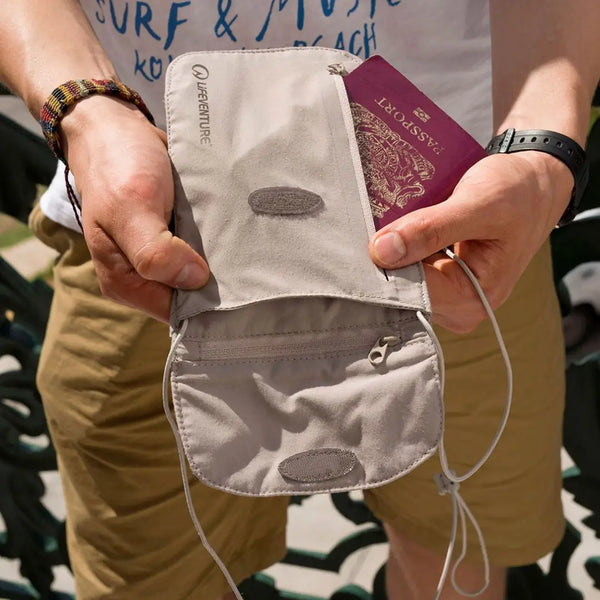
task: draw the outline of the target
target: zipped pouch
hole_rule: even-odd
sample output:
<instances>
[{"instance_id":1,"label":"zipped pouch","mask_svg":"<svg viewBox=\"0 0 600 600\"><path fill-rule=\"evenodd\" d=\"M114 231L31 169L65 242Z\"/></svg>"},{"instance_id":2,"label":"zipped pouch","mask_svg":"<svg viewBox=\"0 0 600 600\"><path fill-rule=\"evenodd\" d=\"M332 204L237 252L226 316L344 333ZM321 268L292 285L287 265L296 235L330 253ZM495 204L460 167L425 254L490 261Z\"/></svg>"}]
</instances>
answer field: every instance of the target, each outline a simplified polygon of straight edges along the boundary
<instances>
[{"instance_id":1,"label":"zipped pouch","mask_svg":"<svg viewBox=\"0 0 600 600\"><path fill-rule=\"evenodd\" d=\"M208 485L238 494L267 496L339 491L378 486L408 473L436 451L444 427L438 351L431 338L429 300L421 264L385 272L373 265L366 249L374 228L348 100L337 64L350 73L362 61L348 53L324 48L292 48L254 51L199 52L182 55L173 61L167 74L166 99L169 146L176 181L175 232L206 258L213 276L203 290L175 292L172 310L171 390L175 415L187 459L194 475Z\"/></svg>"}]
</instances>

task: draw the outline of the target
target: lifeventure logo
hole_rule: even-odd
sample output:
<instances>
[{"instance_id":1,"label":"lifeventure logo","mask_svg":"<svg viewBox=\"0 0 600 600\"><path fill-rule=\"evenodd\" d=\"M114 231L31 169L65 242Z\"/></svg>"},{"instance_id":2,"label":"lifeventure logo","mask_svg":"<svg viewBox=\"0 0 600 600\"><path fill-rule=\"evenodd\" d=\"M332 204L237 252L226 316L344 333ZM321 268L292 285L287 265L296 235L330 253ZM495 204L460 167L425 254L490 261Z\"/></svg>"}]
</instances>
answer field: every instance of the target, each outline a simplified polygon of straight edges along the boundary
<instances>
[{"instance_id":1,"label":"lifeventure logo","mask_svg":"<svg viewBox=\"0 0 600 600\"><path fill-rule=\"evenodd\" d=\"M200 132L200 144L212 145L211 135L210 114L208 87L208 81L210 74L208 69L205 65L199 64L192 65L192 73L196 81L198 108L198 124Z\"/></svg>"}]
</instances>

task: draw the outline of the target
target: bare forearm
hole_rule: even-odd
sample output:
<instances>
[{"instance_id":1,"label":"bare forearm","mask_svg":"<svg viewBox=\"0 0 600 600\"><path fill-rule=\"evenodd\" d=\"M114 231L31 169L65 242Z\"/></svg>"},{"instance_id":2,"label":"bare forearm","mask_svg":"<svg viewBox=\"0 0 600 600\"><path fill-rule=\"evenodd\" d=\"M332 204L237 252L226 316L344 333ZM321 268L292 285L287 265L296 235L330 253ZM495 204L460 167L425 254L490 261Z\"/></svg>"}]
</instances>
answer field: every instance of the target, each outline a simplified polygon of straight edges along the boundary
<instances>
[{"instance_id":1,"label":"bare forearm","mask_svg":"<svg viewBox=\"0 0 600 600\"><path fill-rule=\"evenodd\" d=\"M569 2L562 0L491 0L494 124L497 131L501 131L507 127L548 129L558 131L575 139L583 146L588 126L590 102L600 75L600 47L597 42L597 26L600 21L600 3L596 0L580 0Z\"/></svg>"},{"instance_id":2,"label":"bare forearm","mask_svg":"<svg viewBox=\"0 0 600 600\"><path fill-rule=\"evenodd\" d=\"M94 34L77 0L1 0L0 5L0 79L24 99L31 113L37 118L42 105L52 90L69 79L86 78L115 78L114 68Z\"/></svg>"}]
</instances>

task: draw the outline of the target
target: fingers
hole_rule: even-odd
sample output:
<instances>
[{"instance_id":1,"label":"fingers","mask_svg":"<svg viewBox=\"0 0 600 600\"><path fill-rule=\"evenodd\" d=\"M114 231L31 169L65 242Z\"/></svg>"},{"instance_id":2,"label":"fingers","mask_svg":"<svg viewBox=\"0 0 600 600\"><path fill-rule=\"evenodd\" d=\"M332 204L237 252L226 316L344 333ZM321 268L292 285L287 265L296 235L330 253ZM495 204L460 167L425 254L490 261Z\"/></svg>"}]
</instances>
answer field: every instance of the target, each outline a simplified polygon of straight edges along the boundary
<instances>
[{"instance_id":1,"label":"fingers","mask_svg":"<svg viewBox=\"0 0 600 600\"><path fill-rule=\"evenodd\" d=\"M113 231L114 239L133 268L142 278L164 284L174 288L195 289L202 287L207 283L209 276L208 266L202 257L195 252L189 245L179 238L175 237L167 228L165 220L161 217L151 212L140 212L133 223L124 223L119 233ZM98 258L98 249L95 254Z\"/></svg>"},{"instance_id":2,"label":"fingers","mask_svg":"<svg viewBox=\"0 0 600 600\"><path fill-rule=\"evenodd\" d=\"M125 184L115 185L106 193L100 194L95 190L84 197L83 213L84 233L97 273L101 291L106 296L127 305L140 309L161 320L168 321L173 288L196 289L205 285L209 278L209 270L205 261L184 241L172 235L167 226L173 201L172 197L173 191L170 170L163 169L160 179L147 174L140 178L132 178Z\"/></svg>"},{"instance_id":3,"label":"fingers","mask_svg":"<svg viewBox=\"0 0 600 600\"><path fill-rule=\"evenodd\" d=\"M168 320L172 288L193 289L202 287L210 279L207 263L184 241L172 235L168 228L174 204L174 186L171 163L168 155L166 134L149 123L141 113L128 104L110 97L95 97L78 105L65 120L62 130L70 165L82 199L82 219L85 238L97 272L100 287L103 294L122 303L139 308L162 320Z\"/></svg>"},{"instance_id":4,"label":"fingers","mask_svg":"<svg viewBox=\"0 0 600 600\"><path fill-rule=\"evenodd\" d=\"M496 155L482 160L469 170L446 201L408 214L378 231L370 242L369 251L374 262L382 268L398 268L420 261L424 262L434 321L455 332L464 333L473 330L487 315L472 283L458 264L444 255L436 254L443 248L452 246L455 252L472 270L492 308L496 309L506 300L523 271L550 231L543 218L531 218L539 212L545 214L554 200L550 193L542 193L536 172L518 157L500 157Z\"/></svg>"},{"instance_id":5,"label":"fingers","mask_svg":"<svg viewBox=\"0 0 600 600\"><path fill-rule=\"evenodd\" d=\"M524 172L518 158L512 157L508 160L504 157L497 155L480 160L464 175L448 199L438 204L412 212L381 229L372 239L370 245L370 254L375 263L382 267L397 268L419 261L452 244L467 240L493 240L512 235L515 225L529 216L528 210L531 199L538 202L531 175ZM530 222L525 227L532 227Z\"/></svg>"},{"instance_id":6,"label":"fingers","mask_svg":"<svg viewBox=\"0 0 600 600\"><path fill-rule=\"evenodd\" d=\"M397 268L417 262L459 241L475 239L488 239L494 235L494 228L487 215L481 219L482 210L462 197L455 196L443 203L413 212L379 230L370 242L369 250L373 261L379 266L385 268Z\"/></svg>"},{"instance_id":7,"label":"fingers","mask_svg":"<svg viewBox=\"0 0 600 600\"><path fill-rule=\"evenodd\" d=\"M131 265L142 278L164 284L173 288L194 289L204 286L210 277L207 263L184 241L172 235L167 226L173 201L173 186L169 170L162 178L156 181L149 177L133 180L118 189L118 199L122 206L113 219L104 221L106 213L98 215L98 224L105 229ZM96 254L100 251L94 248Z\"/></svg>"},{"instance_id":8,"label":"fingers","mask_svg":"<svg viewBox=\"0 0 600 600\"><path fill-rule=\"evenodd\" d=\"M95 251L92 256L101 291L104 296L123 304L140 309L161 321L169 322L172 289L168 286L154 281L148 281L140 276L114 242L106 233L99 229L94 232L93 238Z\"/></svg>"},{"instance_id":9,"label":"fingers","mask_svg":"<svg viewBox=\"0 0 600 600\"><path fill-rule=\"evenodd\" d=\"M148 211L142 211L134 218L121 220L122 227L113 226L108 231L96 222L84 223L86 239L97 272L100 288L104 295L122 303L142 310L160 320L168 321L173 288L196 289L205 285L209 277L209 270L205 261L184 241L172 235L161 217Z\"/></svg>"},{"instance_id":10,"label":"fingers","mask_svg":"<svg viewBox=\"0 0 600 600\"><path fill-rule=\"evenodd\" d=\"M92 234L94 251L92 257L102 294L116 301L141 310L161 321L169 322L173 286L141 276L118 246L105 231L98 229ZM171 237L177 246L181 245L185 246L184 241ZM183 285L179 287L197 287L194 280L193 285ZM191 281L188 276L187 284Z\"/></svg>"},{"instance_id":11,"label":"fingers","mask_svg":"<svg viewBox=\"0 0 600 600\"><path fill-rule=\"evenodd\" d=\"M138 123L134 122L136 128L128 137L117 160L114 154L107 153L90 165L79 165L82 185L82 217L84 233L97 273L101 290L104 295L120 302L140 309L162 320L168 320L172 288L196 289L205 285L209 278L209 269L203 258L186 243L172 234L168 228L174 201L174 189L171 164L166 151L164 133L143 121L138 129Z\"/></svg>"},{"instance_id":12,"label":"fingers","mask_svg":"<svg viewBox=\"0 0 600 600\"><path fill-rule=\"evenodd\" d=\"M377 264L398 268L422 259L433 313L433 322L461 335L473 331L488 315L470 279L458 264L439 250L451 246L456 254L464 261L474 274L491 306L496 309L506 300L526 263L515 259L506 251L511 248L510 241L497 239L503 224L489 217L490 211L474 206L463 198L456 198L454 202L448 202L413 213L381 230L371 242L371 255Z\"/></svg>"},{"instance_id":13,"label":"fingers","mask_svg":"<svg viewBox=\"0 0 600 600\"><path fill-rule=\"evenodd\" d=\"M417 211L391 224L377 233L370 245L371 256L375 263L385 268L397 268L423 260L433 314L434 322L456 333L469 333L487 316L481 301L468 277L457 263L439 251L446 247L453 246L455 251L466 263L476 275L488 300L495 308L504 300L515 281L504 272L499 274L496 269L505 262L501 259L501 247L493 240L487 240L484 236L493 237L493 228L486 222L480 223L473 209L467 203L454 205L449 201L439 205ZM469 240L458 244L458 240Z\"/></svg>"},{"instance_id":14,"label":"fingers","mask_svg":"<svg viewBox=\"0 0 600 600\"><path fill-rule=\"evenodd\" d=\"M487 316L480 299L471 283L458 264L445 255L437 254L423 262L426 281L432 307L434 307L432 318L434 322L455 333L463 334L473 331Z\"/></svg>"}]
</instances>

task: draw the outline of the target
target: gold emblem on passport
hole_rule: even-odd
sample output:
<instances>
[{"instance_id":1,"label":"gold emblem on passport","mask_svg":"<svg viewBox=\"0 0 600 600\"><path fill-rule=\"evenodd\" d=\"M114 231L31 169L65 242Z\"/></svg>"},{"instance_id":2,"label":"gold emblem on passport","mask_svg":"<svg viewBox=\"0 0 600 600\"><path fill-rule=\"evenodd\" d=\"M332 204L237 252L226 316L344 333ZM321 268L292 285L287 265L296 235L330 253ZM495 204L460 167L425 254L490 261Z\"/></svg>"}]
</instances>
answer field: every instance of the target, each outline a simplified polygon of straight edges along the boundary
<instances>
[{"instance_id":1,"label":"gold emblem on passport","mask_svg":"<svg viewBox=\"0 0 600 600\"><path fill-rule=\"evenodd\" d=\"M385 122L360 104L351 103L351 107L359 150L372 211L375 217L380 218L392 207L402 208L411 200L419 198L425 194L424 181L431 180L435 173L435 167L417 149L389 127Z\"/></svg>"},{"instance_id":2,"label":"gold emblem on passport","mask_svg":"<svg viewBox=\"0 0 600 600\"><path fill-rule=\"evenodd\" d=\"M418 107L413 110L413 114L423 122L425 123L429 121L430 119L430 115L425 112L421 107Z\"/></svg>"}]
</instances>

